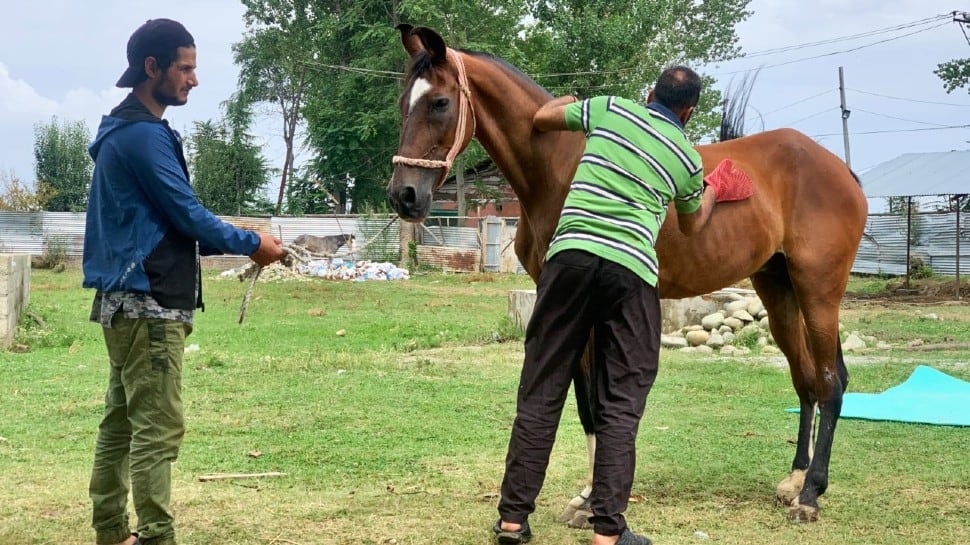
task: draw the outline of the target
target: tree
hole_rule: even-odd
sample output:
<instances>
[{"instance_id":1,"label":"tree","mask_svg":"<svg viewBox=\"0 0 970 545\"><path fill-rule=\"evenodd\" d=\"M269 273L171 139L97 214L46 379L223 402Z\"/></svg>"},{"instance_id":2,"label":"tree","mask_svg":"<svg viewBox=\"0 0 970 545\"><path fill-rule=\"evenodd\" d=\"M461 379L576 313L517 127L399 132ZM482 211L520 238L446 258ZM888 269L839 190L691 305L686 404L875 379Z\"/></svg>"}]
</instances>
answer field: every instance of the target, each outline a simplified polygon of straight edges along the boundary
<instances>
[{"instance_id":1,"label":"tree","mask_svg":"<svg viewBox=\"0 0 970 545\"><path fill-rule=\"evenodd\" d=\"M354 210L387 208L385 189L401 123L397 102L401 89L401 73L408 67L395 26L401 22L434 27L451 46L488 52L517 65L556 95L572 93L587 96L610 93L638 98L654 83L662 68L674 62L699 66L738 55L734 26L747 16L747 0L711 0L704 2L673 2L666 0L364 0L245 0L249 42L238 46L253 69L260 63L274 63L279 70L270 79L300 93L308 145L314 154L308 168L308 178L319 181L342 205L352 201ZM712 136L719 121L720 94L708 84L695 119L689 127L694 137Z\"/></svg>"},{"instance_id":2,"label":"tree","mask_svg":"<svg viewBox=\"0 0 970 545\"><path fill-rule=\"evenodd\" d=\"M961 87L966 87L969 94L970 92L970 58L958 59L939 64L934 73L943 81L947 94Z\"/></svg>"},{"instance_id":3,"label":"tree","mask_svg":"<svg viewBox=\"0 0 970 545\"><path fill-rule=\"evenodd\" d=\"M289 179L293 177L295 136L301 117L301 112L308 73L304 55L294 53L305 52L311 49L313 24L312 13L306 0L242 0L246 10L244 17L249 30L245 38L233 46L235 62L241 66L239 81L240 100L247 105L263 102L272 104L281 116L285 153L275 211L277 215L281 213Z\"/></svg>"},{"instance_id":4,"label":"tree","mask_svg":"<svg viewBox=\"0 0 970 545\"><path fill-rule=\"evenodd\" d=\"M12 171L8 174L0 176L0 211L25 212L43 211L48 197L42 190L36 190L23 183Z\"/></svg>"},{"instance_id":5,"label":"tree","mask_svg":"<svg viewBox=\"0 0 970 545\"><path fill-rule=\"evenodd\" d=\"M749 0L710 0L703 2L672 2L668 0L540 0L533 3L531 14L535 21L529 28L526 42L529 62L527 69L555 95L574 94L582 98L608 94L643 100L663 69L671 64L685 64L694 68L735 57L739 54L735 26L751 14L746 9ZM720 122L721 95L711 84L715 80L702 74L705 85L696 113L687 128L692 138L713 137Z\"/></svg>"},{"instance_id":6,"label":"tree","mask_svg":"<svg viewBox=\"0 0 970 545\"><path fill-rule=\"evenodd\" d=\"M194 189L201 202L215 214L228 215L264 214L272 211L272 206L263 195L270 171L266 161L262 156L260 147L251 142L251 138L245 131L249 124L249 114L247 109L237 101L231 101L226 105L227 117L219 122L207 121L195 123L193 131L188 140L188 159L191 169Z\"/></svg>"},{"instance_id":7,"label":"tree","mask_svg":"<svg viewBox=\"0 0 970 545\"><path fill-rule=\"evenodd\" d=\"M35 124L35 142L34 146L35 168L38 192L48 196L44 208L49 211L74 212L86 210L88 190L94 165L86 149L91 139L84 121L66 121L59 123L55 116L50 123Z\"/></svg>"}]
</instances>

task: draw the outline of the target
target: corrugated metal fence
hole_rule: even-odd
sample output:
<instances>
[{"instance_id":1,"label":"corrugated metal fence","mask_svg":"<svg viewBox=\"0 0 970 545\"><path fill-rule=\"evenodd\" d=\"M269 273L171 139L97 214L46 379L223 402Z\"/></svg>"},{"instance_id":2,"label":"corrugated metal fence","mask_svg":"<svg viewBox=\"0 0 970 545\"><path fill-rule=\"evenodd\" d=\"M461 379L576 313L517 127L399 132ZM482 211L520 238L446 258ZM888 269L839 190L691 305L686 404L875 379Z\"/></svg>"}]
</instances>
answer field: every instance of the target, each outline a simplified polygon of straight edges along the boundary
<instances>
[{"instance_id":1,"label":"corrugated metal fence","mask_svg":"<svg viewBox=\"0 0 970 545\"><path fill-rule=\"evenodd\" d=\"M511 250L517 221L513 218L482 218L478 227L453 226L455 218L430 218L419 232L418 245L428 247L421 254L430 266L455 264L454 255L476 254L481 257L474 261L474 267L487 271L524 272ZM388 216L323 216L254 218L222 217L228 222L249 228L269 229L287 243L304 233L320 236L339 234L355 234L356 243L355 258L376 261L400 262L403 254L400 247L400 223ZM79 257L83 248L84 213L35 212L31 213L0 212L0 252L42 255L50 242L56 241L64 247L68 256ZM853 273L906 275L906 254L907 220L905 216L877 214L869 216L863 241L852 269ZM919 258L936 273L951 276L956 274L957 213L920 213L912 217L910 256ZM963 212L960 216L960 275L967 275L970 270L970 215ZM339 250L338 255L350 254L349 248ZM465 261L460 259L462 266L473 266Z\"/></svg>"},{"instance_id":2,"label":"corrugated metal fence","mask_svg":"<svg viewBox=\"0 0 970 545\"><path fill-rule=\"evenodd\" d=\"M898 215L869 215L865 231L866 235L861 243L852 271L856 273L874 274L905 275L907 270L907 217ZM952 276L957 274L957 213L922 213L913 215L909 232L912 243L909 248L910 258L918 258L937 274ZM969 214L964 212L960 214L960 276L970 274L970 222L967 218Z\"/></svg>"},{"instance_id":3,"label":"corrugated metal fence","mask_svg":"<svg viewBox=\"0 0 970 545\"><path fill-rule=\"evenodd\" d=\"M238 226L272 233L288 244L301 234L320 236L342 234L354 234L356 243L355 258L376 261L390 261L397 262L400 258L400 226L393 216L320 216L290 217L244 217L220 216L223 220ZM64 247L67 257L78 257L82 256L85 221L85 213L32 212L26 213L0 211L0 252L42 255L50 243L57 243ZM350 255L350 248L342 247L336 255Z\"/></svg>"}]
</instances>

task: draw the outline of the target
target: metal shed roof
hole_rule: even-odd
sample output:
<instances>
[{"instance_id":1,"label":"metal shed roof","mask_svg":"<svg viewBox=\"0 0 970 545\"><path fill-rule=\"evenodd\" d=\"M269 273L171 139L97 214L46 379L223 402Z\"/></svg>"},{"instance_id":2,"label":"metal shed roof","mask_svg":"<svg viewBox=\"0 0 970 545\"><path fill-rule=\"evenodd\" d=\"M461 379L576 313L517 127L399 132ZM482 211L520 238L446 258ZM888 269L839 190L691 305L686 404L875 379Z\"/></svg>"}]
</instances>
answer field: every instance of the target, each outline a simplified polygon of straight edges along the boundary
<instances>
[{"instance_id":1,"label":"metal shed roof","mask_svg":"<svg viewBox=\"0 0 970 545\"><path fill-rule=\"evenodd\" d=\"M864 192L867 197L931 196L963 194L970 193L970 150L957 150L957 151L922 153L908 153L886 162L879 164L860 175Z\"/></svg>"}]
</instances>

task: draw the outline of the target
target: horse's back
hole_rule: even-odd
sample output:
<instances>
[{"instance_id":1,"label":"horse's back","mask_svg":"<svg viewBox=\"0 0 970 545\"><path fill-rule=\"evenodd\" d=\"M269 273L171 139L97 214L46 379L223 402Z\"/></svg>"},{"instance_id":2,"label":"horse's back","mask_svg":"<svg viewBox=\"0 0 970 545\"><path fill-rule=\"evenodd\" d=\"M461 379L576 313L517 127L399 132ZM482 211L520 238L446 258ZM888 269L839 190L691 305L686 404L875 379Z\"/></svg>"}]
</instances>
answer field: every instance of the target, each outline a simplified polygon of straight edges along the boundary
<instances>
[{"instance_id":1,"label":"horse's back","mask_svg":"<svg viewBox=\"0 0 970 545\"><path fill-rule=\"evenodd\" d=\"M673 298L700 295L732 284L757 272L776 252L801 260L827 248L844 261L854 257L866 220L866 202L858 182L842 160L800 132L790 129L778 129L729 141L697 147L703 159L705 172L711 172L723 159L729 159L750 177L754 186L754 196L744 201L717 204L709 222L701 232L691 237L680 234L675 213L671 208L658 241L657 249L661 270L661 296Z\"/></svg>"}]
</instances>

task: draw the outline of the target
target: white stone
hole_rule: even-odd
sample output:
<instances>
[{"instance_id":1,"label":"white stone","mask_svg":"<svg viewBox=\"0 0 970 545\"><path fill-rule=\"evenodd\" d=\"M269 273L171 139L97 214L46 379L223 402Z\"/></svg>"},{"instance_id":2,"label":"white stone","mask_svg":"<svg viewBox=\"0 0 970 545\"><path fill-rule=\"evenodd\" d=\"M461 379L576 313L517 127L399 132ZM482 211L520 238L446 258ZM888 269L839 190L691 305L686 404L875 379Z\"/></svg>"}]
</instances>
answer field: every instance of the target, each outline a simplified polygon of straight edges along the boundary
<instances>
[{"instance_id":1,"label":"white stone","mask_svg":"<svg viewBox=\"0 0 970 545\"><path fill-rule=\"evenodd\" d=\"M724 340L722 335L713 331L705 345L715 348L719 348L724 345Z\"/></svg>"},{"instance_id":2,"label":"white stone","mask_svg":"<svg viewBox=\"0 0 970 545\"><path fill-rule=\"evenodd\" d=\"M736 331L742 328L744 324L741 320L732 316L724 320L724 325L730 326L732 330Z\"/></svg>"},{"instance_id":3,"label":"white stone","mask_svg":"<svg viewBox=\"0 0 970 545\"><path fill-rule=\"evenodd\" d=\"M709 340L710 334L704 329L687 332L686 337L687 343L691 346L699 346L703 345Z\"/></svg>"},{"instance_id":4,"label":"white stone","mask_svg":"<svg viewBox=\"0 0 970 545\"><path fill-rule=\"evenodd\" d=\"M776 355L781 353L781 351L778 347L771 345L766 345L761 348L761 353L768 355Z\"/></svg>"},{"instance_id":5,"label":"white stone","mask_svg":"<svg viewBox=\"0 0 970 545\"><path fill-rule=\"evenodd\" d=\"M708 315L702 318L701 325L707 330L714 330L720 327L723 323L725 318L724 314L720 312L716 312Z\"/></svg>"},{"instance_id":6,"label":"white stone","mask_svg":"<svg viewBox=\"0 0 970 545\"><path fill-rule=\"evenodd\" d=\"M749 303L746 309L749 314L756 316L765 309L763 304L760 298L753 298L749 300Z\"/></svg>"},{"instance_id":7,"label":"white stone","mask_svg":"<svg viewBox=\"0 0 970 545\"><path fill-rule=\"evenodd\" d=\"M700 346L693 347L693 351L697 353L706 354L711 354L715 351L712 347L704 345L700 345Z\"/></svg>"},{"instance_id":8,"label":"white stone","mask_svg":"<svg viewBox=\"0 0 970 545\"><path fill-rule=\"evenodd\" d=\"M859 350L866 348L866 344L859 336L854 333L851 333L842 344L842 348L844 352L849 352Z\"/></svg>"},{"instance_id":9,"label":"white stone","mask_svg":"<svg viewBox=\"0 0 970 545\"><path fill-rule=\"evenodd\" d=\"M744 322L753 322L754 320L750 313L747 312L747 310L742 309L735 311L732 315L732 317L736 318Z\"/></svg>"},{"instance_id":10,"label":"white stone","mask_svg":"<svg viewBox=\"0 0 970 545\"><path fill-rule=\"evenodd\" d=\"M684 337L667 335L661 335L661 346L665 348L679 348L687 346L687 341Z\"/></svg>"},{"instance_id":11,"label":"white stone","mask_svg":"<svg viewBox=\"0 0 970 545\"><path fill-rule=\"evenodd\" d=\"M723 338L725 344L727 344L732 343L735 339L736 337L734 333L730 331L729 331L722 334L722 338Z\"/></svg>"},{"instance_id":12,"label":"white stone","mask_svg":"<svg viewBox=\"0 0 970 545\"><path fill-rule=\"evenodd\" d=\"M737 311L746 309L748 305L748 301L745 299L741 299L729 302L724 305L726 315L733 315Z\"/></svg>"},{"instance_id":13,"label":"white stone","mask_svg":"<svg viewBox=\"0 0 970 545\"><path fill-rule=\"evenodd\" d=\"M767 331L770 330L769 318L766 316L761 318L759 322L759 326L763 329Z\"/></svg>"}]
</instances>

